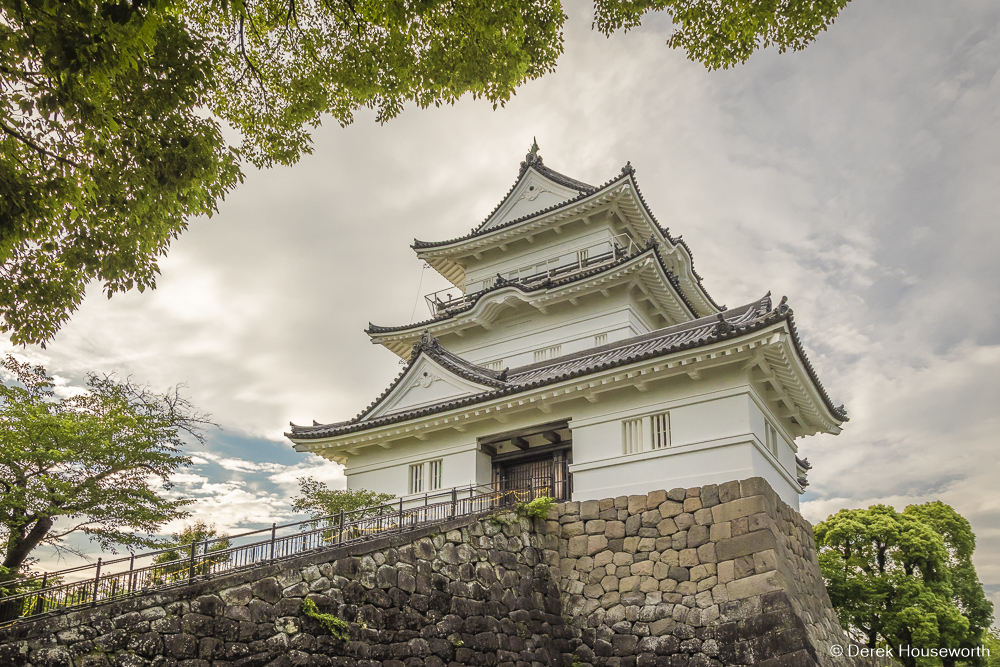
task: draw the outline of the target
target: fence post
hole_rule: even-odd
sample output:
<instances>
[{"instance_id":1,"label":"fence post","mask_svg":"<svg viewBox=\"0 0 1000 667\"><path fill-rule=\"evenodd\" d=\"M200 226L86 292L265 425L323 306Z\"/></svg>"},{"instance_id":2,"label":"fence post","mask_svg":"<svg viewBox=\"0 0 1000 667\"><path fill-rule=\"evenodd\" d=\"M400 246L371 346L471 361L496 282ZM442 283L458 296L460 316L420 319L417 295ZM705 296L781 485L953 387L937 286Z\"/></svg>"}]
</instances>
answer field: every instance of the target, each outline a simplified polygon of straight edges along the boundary
<instances>
[{"instance_id":1,"label":"fence post","mask_svg":"<svg viewBox=\"0 0 1000 667\"><path fill-rule=\"evenodd\" d=\"M272 523L271 535L270 544L270 556L269 560L273 563L275 556L276 525L276 523Z\"/></svg>"},{"instance_id":2,"label":"fence post","mask_svg":"<svg viewBox=\"0 0 1000 667\"><path fill-rule=\"evenodd\" d=\"M345 518L345 513L343 509L341 509L339 519L338 528L339 526L338 535L338 545L343 543L344 530L345 530L344 524Z\"/></svg>"},{"instance_id":3,"label":"fence post","mask_svg":"<svg viewBox=\"0 0 1000 667\"><path fill-rule=\"evenodd\" d=\"M43 577L40 591L37 598L36 607L37 610L36 613L45 613L45 600L44 596L41 591L45 590L47 583L48 571L42 575Z\"/></svg>"},{"instance_id":4,"label":"fence post","mask_svg":"<svg viewBox=\"0 0 1000 667\"><path fill-rule=\"evenodd\" d=\"M532 476L530 480L530 500L534 500L535 498L536 489L535 478Z\"/></svg>"},{"instance_id":5,"label":"fence post","mask_svg":"<svg viewBox=\"0 0 1000 667\"><path fill-rule=\"evenodd\" d=\"M451 517L454 518L457 512L457 488L453 486L452 491L452 498Z\"/></svg>"},{"instance_id":6,"label":"fence post","mask_svg":"<svg viewBox=\"0 0 1000 667\"><path fill-rule=\"evenodd\" d=\"M403 499L404 498L400 497L399 504L399 518L398 520L399 532L403 532Z\"/></svg>"},{"instance_id":7,"label":"fence post","mask_svg":"<svg viewBox=\"0 0 1000 667\"><path fill-rule=\"evenodd\" d=\"M135 556L134 552L130 552L129 581L129 591L130 593L134 590L135 576L133 573Z\"/></svg>"},{"instance_id":8,"label":"fence post","mask_svg":"<svg viewBox=\"0 0 1000 667\"><path fill-rule=\"evenodd\" d=\"M96 568L94 584L93 593L92 606L96 606L99 584L102 562L102 558L99 557L96 564Z\"/></svg>"},{"instance_id":9,"label":"fence post","mask_svg":"<svg viewBox=\"0 0 1000 667\"><path fill-rule=\"evenodd\" d=\"M189 582L193 580L195 575L195 568L196 550L197 544L194 542L192 542L190 550L189 565Z\"/></svg>"}]
</instances>

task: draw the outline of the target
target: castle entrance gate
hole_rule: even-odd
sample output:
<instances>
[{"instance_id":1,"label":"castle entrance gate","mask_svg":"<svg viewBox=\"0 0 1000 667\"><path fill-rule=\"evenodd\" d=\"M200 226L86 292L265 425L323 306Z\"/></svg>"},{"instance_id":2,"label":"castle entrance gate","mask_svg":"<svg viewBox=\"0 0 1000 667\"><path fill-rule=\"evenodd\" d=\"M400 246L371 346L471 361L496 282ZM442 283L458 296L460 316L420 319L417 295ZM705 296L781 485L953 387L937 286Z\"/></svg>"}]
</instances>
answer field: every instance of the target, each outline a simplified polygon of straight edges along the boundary
<instances>
[{"instance_id":1,"label":"castle entrance gate","mask_svg":"<svg viewBox=\"0 0 1000 667\"><path fill-rule=\"evenodd\" d=\"M572 477L567 468L572 461L572 439L568 420L540 424L478 438L478 447L492 458L492 485L496 491L526 491L531 498L547 496L562 500L570 500L572 493Z\"/></svg>"}]
</instances>

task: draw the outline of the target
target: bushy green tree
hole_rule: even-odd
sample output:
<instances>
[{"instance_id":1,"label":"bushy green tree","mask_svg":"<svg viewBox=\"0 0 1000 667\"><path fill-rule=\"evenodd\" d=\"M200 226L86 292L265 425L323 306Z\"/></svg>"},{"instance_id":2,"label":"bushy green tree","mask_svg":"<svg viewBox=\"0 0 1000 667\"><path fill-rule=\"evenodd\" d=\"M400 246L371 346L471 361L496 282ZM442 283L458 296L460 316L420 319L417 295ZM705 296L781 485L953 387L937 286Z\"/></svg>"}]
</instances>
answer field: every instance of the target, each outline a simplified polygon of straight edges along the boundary
<instances>
[{"instance_id":1,"label":"bushy green tree","mask_svg":"<svg viewBox=\"0 0 1000 667\"><path fill-rule=\"evenodd\" d=\"M519 85L553 70L563 49L561 0L167 0L0 0L0 327L17 343L45 343L81 303L88 281L100 283L107 294L155 287L158 261L192 216L213 214L220 199L240 183L242 160L257 166L293 163L310 148L310 131L326 113L345 126L360 108L376 109L379 122L396 116L407 102L422 107L451 103L467 93L501 106ZM669 43L712 69L745 61L755 49L775 44L780 49L802 49L832 22L847 0L784 0L780 2L684 0L596 0L594 25L606 34L636 26L648 11L666 11L679 27ZM225 123L239 136L230 144L221 131Z\"/></svg>"},{"instance_id":2,"label":"bushy green tree","mask_svg":"<svg viewBox=\"0 0 1000 667\"><path fill-rule=\"evenodd\" d=\"M316 519L332 517L331 523L335 524L341 511L350 514L349 521L379 514L381 507L396 497L392 494L378 493L366 489L350 490L335 490L309 476L299 480L299 495L294 498L292 507L294 511L307 513Z\"/></svg>"},{"instance_id":3,"label":"bushy green tree","mask_svg":"<svg viewBox=\"0 0 1000 667\"><path fill-rule=\"evenodd\" d=\"M162 566L155 571L154 583L158 585L176 580L210 573L213 565L228 561L228 555L223 553L232 545L225 534L220 534L214 525L199 519L192 524L186 524L180 532L172 534L171 549L154 557L153 564ZM193 545L197 562L192 573L190 565L190 556Z\"/></svg>"},{"instance_id":4,"label":"bushy green tree","mask_svg":"<svg viewBox=\"0 0 1000 667\"><path fill-rule=\"evenodd\" d=\"M815 527L820 566L833 604L843 625L856 640L870 648L906 645L921 648L980 646L983 629L992 621L992 608L985 610L973 593L955 593L971 585L958 580L969 573L964 569L957 575L953 569L971 567L971 555L975 541L967 522L944 503L929 503L898 512L889 506L875 505L865 510L842 510ZM903 655L899 660L912 667L925 660ZM970 608L962 600L962 595L974 603ZM983 593L972 568L972 579Z\"/></svg>"},{"instance_id":5,"label":"bushy green tree","mask_svg":"<svg viewBox=\"0 0 1000 667\"><path fill-rule=\"evenodd\" d=\"M41 366L32 366L9 357L1 364L10 381L0 386L0 553L2 561L0 584L15 577L29 560L33 549L43 544L66 548L65 537L80 532L112 552L117 544L130 548L162 545L154 535L165 522L187 516L184 507L189 501L166 498L162 491L170 488L170 476L191 460L179 452L187 437L202 441L202 428L210 423L207 416L198 413L176 388L162 395L109 376L87 375L87 392L66 398L54 395L52 379Z\"/></svg>"}]
</instances>

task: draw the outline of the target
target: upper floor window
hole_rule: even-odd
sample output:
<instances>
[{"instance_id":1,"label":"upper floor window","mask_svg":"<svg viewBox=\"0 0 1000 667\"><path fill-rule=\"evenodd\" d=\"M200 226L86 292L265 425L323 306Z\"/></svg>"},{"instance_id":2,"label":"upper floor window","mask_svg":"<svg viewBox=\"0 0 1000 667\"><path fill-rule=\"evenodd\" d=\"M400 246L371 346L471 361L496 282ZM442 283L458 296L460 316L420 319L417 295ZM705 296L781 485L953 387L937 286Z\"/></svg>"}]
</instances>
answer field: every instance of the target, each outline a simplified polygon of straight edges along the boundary
<instances>
[{"instance_id":1,"label":"upper floor window","mask_svg":"<svg viewBox=\"0 0 1000 667\"><path fill-rule=\"evenodd\" d=\"M424 489L424 466L423 462L418 464L414 464L409 467L409 494L423 493Z\"/></svg>"},{"instance_id":2,"label":"upper floor window","mask_svg":"<svg viewBox=\"0 0 1000 667\"><path fill-rule=\"evenodd\" d=\"M443 460L439 459L440 460L434 460L429 462L430 473L428 482L429 490L438 490L442 488L443 474Z\"/></svg>"},{"instance_id":3,"label":"upper floor window","mask_svg":"<svg viewBox=\"0 0 1000 667\"><path fill-rule=\"evenodd\" d=\"M766 447L773 455L778 456L778 444L779 440L777 432L774 426L769 423L766 423Z\"/></svg>"},{"instance_id":4,"label":"upper floor window","mask_svg":"<svg viewBox=\"0 0 1000 667\"><path fill-rule=\"evenodd\" d=\"M561 355L562 346L560 344L534 351L534 361L537 362L555 358Z\"/></svg>"},{"instance_id":5,"label":"upper floor window","mask_svg":"<svg viewBox=\"0 0 1000 667\"><path fill-rule=\"evenodd\" d=\"M594 340L594 346L601 346L607 344L608 340L608 333L603 333L601 334L595 335Z\"/></svg>"},{"instance_id":6,"label":"upper floor window","mask_svg":"<svg viewBox=\"0 0 1000 667\"><path fill-rule=\"evenodd\" d=\"M669 412L663 412L652 415L645 416L623 421L623 454L630 454L666 448L671 445L670 417Z\"/></svg>"}]
</instances>

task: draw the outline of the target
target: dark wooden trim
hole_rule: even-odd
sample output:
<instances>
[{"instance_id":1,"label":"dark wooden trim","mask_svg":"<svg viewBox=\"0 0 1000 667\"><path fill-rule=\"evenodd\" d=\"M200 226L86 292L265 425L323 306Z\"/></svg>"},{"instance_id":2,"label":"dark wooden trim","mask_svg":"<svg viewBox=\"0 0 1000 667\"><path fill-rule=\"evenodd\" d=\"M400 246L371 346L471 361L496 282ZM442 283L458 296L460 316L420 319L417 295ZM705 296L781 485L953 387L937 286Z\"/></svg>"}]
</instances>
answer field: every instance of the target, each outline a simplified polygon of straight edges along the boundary
<instances>
[{"instance_id":1,"label":"dark wooden trim","mask_svg":"<svg viewBox=\"0 0 1000 667\"><path fill-rule=\"evenodd\" d=\"M529 447L529 443L525 438L520 436L516 436L510 441L513 446L515 446L521 450L527 450Z\"/></svg>"},{"instance_id":2,"label":"dark wooden trim","mask_svg":"<svg viewBox=\"0 0 1000 667\"><path fill-rule=\"evenodd\" d=\"M552 444L556 444L560 443L562 439L556 430L543 432L542 434L543 438Z\"/></svg>"},{"instance_id":3,"label":"dark wooden trim","mask_svg":"<svg viewBox=\"0 0 1000 667\"><path fill-rule=\"evenodd\" d=\"M477 438L479 445L501 443L506 441L510 441L516 437L526 438L535 435L542 434L546 432L569 428L570 419L566 419L527 427L505 432Z\"/></svg>"},{"instance_id":4,"label":"dark wooden trim","mask_svg":"<svg viewBox=\"0 0 1000 667\"><path fill-rule=\"evenodd\" d=\"M553 444L530 448L526 450L522 450L493 455L493 463L504 463L523 459L527 460L539 456L543 456L547 454L553 454L559 451L568 450L572 448L572 440L568 439L557 444Z\"/></svg>"}]
</instances>

